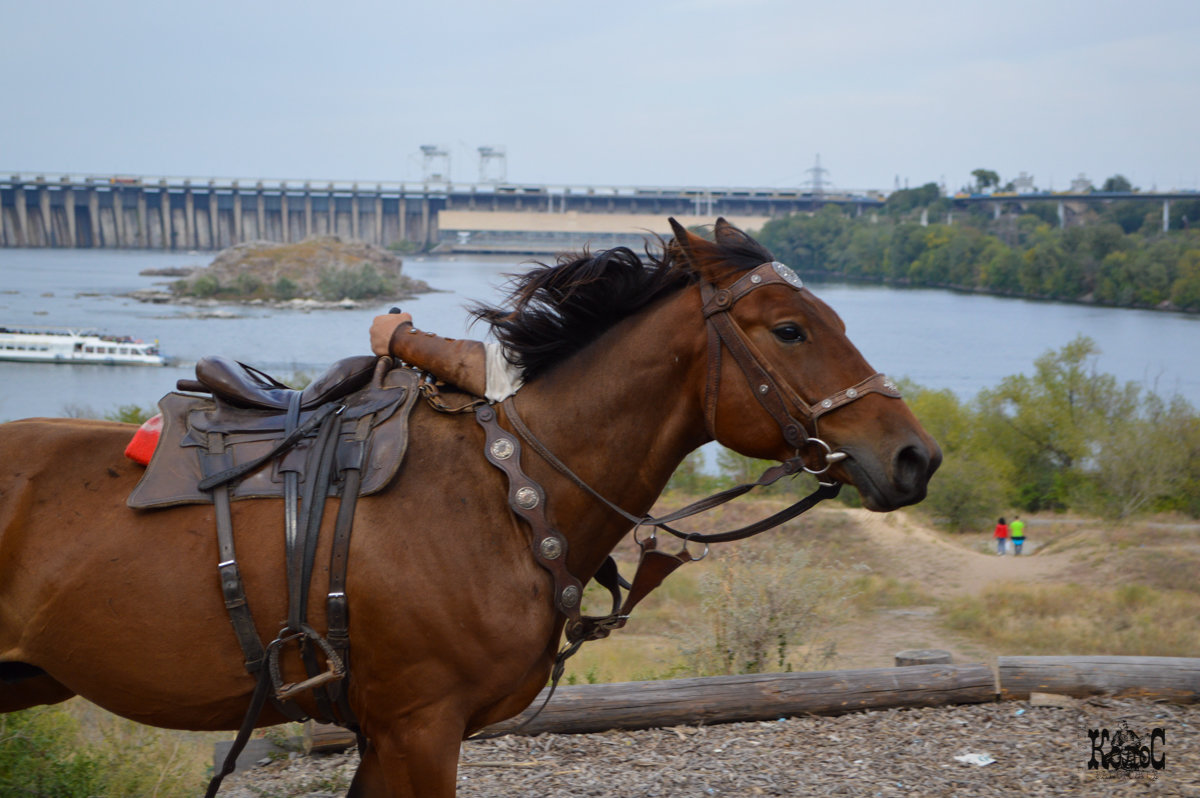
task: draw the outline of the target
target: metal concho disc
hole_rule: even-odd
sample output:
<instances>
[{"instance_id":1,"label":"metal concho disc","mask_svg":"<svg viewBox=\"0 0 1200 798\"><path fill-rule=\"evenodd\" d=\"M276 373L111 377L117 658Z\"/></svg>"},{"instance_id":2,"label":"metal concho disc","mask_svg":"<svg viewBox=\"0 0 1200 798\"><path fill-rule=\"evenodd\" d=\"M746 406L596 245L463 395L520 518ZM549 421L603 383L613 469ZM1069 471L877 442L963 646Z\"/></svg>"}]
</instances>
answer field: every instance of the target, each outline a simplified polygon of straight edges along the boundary
<instances>
[{"instance_id":1,"label":"metal concho disc","mask_svg":"<svg viewBox=\"0 0 1200 798\"><path fill-rule=\"evenodd\" d=\"M531 487L523 487L515 492L515 501L518 506L524 509L531 509L537 506L539 502L539 497L537 491Z\"/></svg>"},{"instance_id":2,"label":"metal concho disc","mask_svg":"<svg viewBox=\"0 0 1200 798\"><path fill-rule=\"evenodd\" d=\"M494 457L501 460L505 460L512 456L515 450L513 442L506 438L497 438L491 445L491 452Z\"/></svg>"},{"instance_id":3,"label":"metal concho disc","mask_svg":"<svg viewBox=\"0 0 1200 798\"><path fill-rule=\"evenodd\" d=\"M563 552L563 543L559 538L551 536L544 538L541 542L539 547L541 555L546 559L554 560L560 557Z\"/></svg>"},{"instance_id":4,"label":"metal concho disc","mask_svg":"<svg viewBox=\"0 0 1200 798\"><path fill-rule=\"evenodd\" d=\"M804 288L802 280L796 272L786 265L780 262L774 261L772 266L777 274L796 289L800 289Z\"/></svg>"},{"instance_id":5,"label":"metal concho disc","mask_svg":"<svg viewBox=\"0 0 1200 798\"><path fill-rule=\"evenodd\" d=\"M563 606L568 607L573 607L578 604L580 597L580 593L579 588L573 585L570 585L563 589L560 599Z\"/></svg>"}]
</instances>

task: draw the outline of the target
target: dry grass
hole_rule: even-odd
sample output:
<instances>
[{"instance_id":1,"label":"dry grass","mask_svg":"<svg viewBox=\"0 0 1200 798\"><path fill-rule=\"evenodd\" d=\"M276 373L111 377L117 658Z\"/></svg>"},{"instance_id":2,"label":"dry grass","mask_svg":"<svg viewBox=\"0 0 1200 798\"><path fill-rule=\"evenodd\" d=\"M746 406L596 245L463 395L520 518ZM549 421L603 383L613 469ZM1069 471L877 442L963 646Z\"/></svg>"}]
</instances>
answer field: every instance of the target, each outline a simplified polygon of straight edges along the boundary
<instances>
[{"instance_id":1,"label":"dry grass","mask_svg":"<svg viewBox=\"0 0 1200 798\"><path fill-rule=\"evenodd\" d=\"M1183 591L1166 591L1140 584L1126 584L1113 587L1071 584L1034 585L1022 584L1001 584L990 587L980 595L946 600L942 605L942 617L948 627L976 639L1002 655L1077 655L1196 656L1200 630L1200 595Z\"/></svg>"},{"instance_id":2,"label":"dry grass","mask_svg":"<svg viewBox=\"0 0 1200 798\"><path fill-rule=\"evenodd\" d=\"M934 600L912 582L874 572L887 566L873 549L866 534L842 512L818 510L749 540L714 546L706 559L680 568L635 611L627 627L614 633L610 638L585 645L568 664L564 679L571 684L677 678L746 669L784 670L822 667L837 644L837 627L850 616L887 608L933 604ZM709 532L739 527L777 511L792 501L777 496L728 504L687 525L688 531ZM628 539L614 553L626 578L633 578L638 550ZM607 613L608 593L592 585L585 594L585 612ZM659 513L687 504L688 497L669 497L655 511ZM756 650L745 657L729 652L738 648ZM660 543L670 551L679 544L672 539Z\"/></svg>"},{"instance_id":3,"label":"dry grass","mask_svg":"<svg viewBox=\"0 0 1200 798\"><path fill-rule=\"evenodd\" d=\"M1186 524L1150 523L1116 525L1086 520L1043 521L1030 529L1037 556L1061 556L1059 568L1041 582L997 585L974 597L946 594L946 583L930 587L879 548L858 521L841 510L823 508L751 540L715 547L708 560L682 568L637 609L628 627L609 639L585 646L566 672L575 683L689 676L703 671L689 655L698 635L711 633L713 613L725 613L734 625L745 623L707 601L705 589L729 562L759 560L787 561L800 551L807 562L792 577L798 584L838 580L837 589L825 587L827 600L845 610L836 620L856 622L841 628L870 628L866 621L906 607L935 608L947 634L980 651L985 660L1000 654L1086 654L1196 656L1200 626L1200 533ZM737 527L785 506L784 498L767 497L724 508L689 528L704 531ZM926 546L914 536L910 560L936 566L945 547ZM949 536L949 541L990 556L994 549L989 535L977 537ZM761 563L724 579L726 596L740 580L752 584L763 579ZM800 657L822 647L789 646L782 662L799 668ZM632 575L636 551L628 541L618 551L624 574ZM838 640L833 617L813 637L851 646L856 640ZM682 497L664 503L660 511L684 504Z\"/></svg>"}]
</instances>

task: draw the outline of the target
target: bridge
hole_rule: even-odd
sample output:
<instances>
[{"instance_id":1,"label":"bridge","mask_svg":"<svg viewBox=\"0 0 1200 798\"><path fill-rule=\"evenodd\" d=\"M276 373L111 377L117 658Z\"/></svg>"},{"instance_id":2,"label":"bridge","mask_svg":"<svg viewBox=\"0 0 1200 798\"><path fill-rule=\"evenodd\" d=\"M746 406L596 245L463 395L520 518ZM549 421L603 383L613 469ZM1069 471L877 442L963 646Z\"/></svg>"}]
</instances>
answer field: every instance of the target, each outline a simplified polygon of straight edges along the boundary
<instances>
[{"instance_id":1,"label":"bridge","mask_svg":"<svg viewBox=\"0 0 1200 798\"><path fill-rule=\"evenodd\" d=\"M831 204L850 206L858 213L884 205L880 192L842 192L752 187L597 186L557 184L329 181L18 173L0 176L0 247L217 250L246 241L296 242L315 235L335 235L378 245L479 252L553 252L587 243L594 247L639 243L646 233L668 233L665 218L673 215L686 225L710 223L719 215L752 229L766 220Z\"/></svg>"},{"instance_id":2,"label":"bridge","mask_svg":"<svg viewBox=\"0 0 1200 798\"><path fill-rule=\"evenodd\" d=\"M1010 205L1022 205L1041 202L1053 202L1057 204L1057 213L1060 227L1066 227L1072 218L1079 213L1083 206L1090 204L1102 204L1118 201L1132 201L1162 203L1162 231L1170 230L1170 206L1172 201L1187 200L1200 200L1200 191L1161 191L1141 192L1069 191L1065 192L1004 192L969 194L961 192L949 198L955 206L989 205L995 218L999 218L1004 207Z\"/></svg>"}]
</instances>

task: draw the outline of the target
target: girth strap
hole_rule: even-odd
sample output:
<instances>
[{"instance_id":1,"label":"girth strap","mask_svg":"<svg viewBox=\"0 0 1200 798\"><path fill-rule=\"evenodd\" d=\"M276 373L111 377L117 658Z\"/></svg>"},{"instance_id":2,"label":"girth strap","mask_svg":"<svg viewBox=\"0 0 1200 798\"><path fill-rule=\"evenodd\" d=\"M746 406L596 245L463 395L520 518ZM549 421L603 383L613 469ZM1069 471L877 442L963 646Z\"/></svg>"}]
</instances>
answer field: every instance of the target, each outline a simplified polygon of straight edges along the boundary
<instances>
[{"instance_id":1,"label":"girth strap","mask_svg":"<svg viewBox=\"0 0 1200 798\"><path fill-rule=\"evenodd\" d=\"M350 533L361 477L366 438L373 416L360 417L356 431L357 457L347 464L343 498L337 517L330 566L330 591L327 600L331 641L321 637L307 622L307 603L318 537L338 446L342 405L325 405L302 424L298 423L297 391L288 411L286 436L266 455L239 467L231 467L222 434L209 434L204 483L213 495L220 558L219 569L226 606L248 670L256 679L256 686L240 730L220 770L213 775L205 796L215 796L225 775L232 771L268 699L281 714L293 721L307 720L307 714L291 699L312 689L320 718L339 722L357 732L361 746L363 740L344 688L348 642L348 616L345 593ZM303 496L297 496L298 473L285 471L285 543L289 604L287 625L270 645L264 648L253 623L236 561L229 495L229 483L262 466L300 442L319 423L319 427L311 452ZM297 684L283 684L278 660L283 646L297 640L308 678ZM329 668L321 671L315 652L320 649ZM337 681L337 691L331 699L325 685Z\"/></svg>"}]
</instances>

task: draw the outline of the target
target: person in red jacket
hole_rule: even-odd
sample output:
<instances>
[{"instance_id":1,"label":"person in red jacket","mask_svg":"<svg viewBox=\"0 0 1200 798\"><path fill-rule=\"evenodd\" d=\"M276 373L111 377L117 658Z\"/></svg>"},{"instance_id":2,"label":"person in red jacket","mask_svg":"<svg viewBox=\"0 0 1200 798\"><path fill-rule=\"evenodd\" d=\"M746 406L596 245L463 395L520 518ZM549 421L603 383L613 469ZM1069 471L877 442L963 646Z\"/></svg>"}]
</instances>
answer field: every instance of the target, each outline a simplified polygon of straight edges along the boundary
<instances>
[{"instance_id":1,"label":"person in red jacket","mask_svg":"<svg viewBox=\"0 0 1200 798\"><path fill-rule=\"evenodd\" d=\"M1009 529L1004 518L1000 517L994 531L994 537L997 543L997 554L1003 556L1006 552L1006 545L1009 535Z\"/></svg>"}]
</instances>

